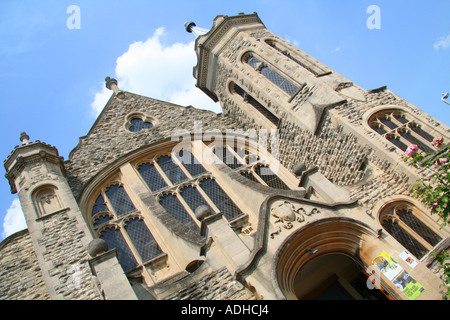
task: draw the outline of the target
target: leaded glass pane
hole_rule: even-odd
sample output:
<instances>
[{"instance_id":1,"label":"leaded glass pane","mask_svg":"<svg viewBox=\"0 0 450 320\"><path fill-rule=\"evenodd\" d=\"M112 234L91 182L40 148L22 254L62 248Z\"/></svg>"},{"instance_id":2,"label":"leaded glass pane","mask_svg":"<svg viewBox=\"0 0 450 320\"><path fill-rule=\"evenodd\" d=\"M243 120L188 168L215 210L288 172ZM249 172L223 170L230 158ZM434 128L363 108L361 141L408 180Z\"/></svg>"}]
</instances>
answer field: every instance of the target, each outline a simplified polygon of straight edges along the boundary
<instances>
[{"instance_id":1,"label":"leaded glass pane","mask_svg":"<svg viewBox=\"0 0 450 320\"><path fill-rule=\"evenodd\" d=\"M139 118L135 118L130 121L130 122L132 125L129 129L129 131L133 132L137 132L142 130L145 129L152 128L153 126L153 124L149 122L145 122L141 119Z\"/></svg>"},{"instance_id":2,"label":"leaded glass pane","mask_svg":"<svg viewBox=\"0 0 450 320\"><path fill-rule=\"evenodd\" d=\"M250 95L243 90L242 88L235 84L234 87L235 92L244 98L245 101L252 106L264 116L272 122L272 123L277 124L279 120L275 115L274 115L255 99Z\"/></svg>"},{"instance_id":3,"label":"leaded glass pane","mask_svg":"<svg viewBox=\"0 0 450 320\"><path fill-rule=\"evenodd\" d=\"M398 127L397 124L396 124L391 121L389 117L385 116L378 118L378 120L389 128L392 129L394 129Z\"/></svg>"},{"instance_id":4,"label":"leaded glass pane","mask_svg":"<svg viewBox=\"0 0 450 320\"><path fill-rule=\"evenodd\" d=\"M258 69L262 62L260 60L253 56L249 56L246 60L246 63L250 65L250 66L256 70Z\"/></svg>"},{"instance_id":5,"label":"leaded glass pane","mask_svg":"<svg viewBox=\"0 0 450 320\"><path fill-rule=\"evenodd\" d=\"M121 216L126 214L132 211L136 210L128 195L122 186L117 185L113 185L106 189L105 193L110 201L112 206L116 212L117 216Z\"/></svg>"},{"instance_id":6,"label":"leaded glass pane","mask_svg":"<svg viewBox=\"0 0 450 320\"><path fill-rule=\"evenodd\" d=\"M152 164L147 163L140 166L139 165L138 171L150 189L151 191L155 192L162 189L167 187L167 183L164 180L160 175L157 170L153 164Z\"/></svg>"},{"instance_id":7,"label":"leaded glass pane","mask_svg":"<svg viewBox=\"0 0 450 320\"><path fill-rule=\"evenodd\" d=\"M371 128L378 133L378 134L383 135L387 133L381 125L375 124L376 125L372 125Z\"/></svg>"},{"instance_id":8,"label":"leaded glass pane","mask_svg":"<svg viewBox=\"0 0 450 320\"><path fill-rule=\"evenodd\" d=\"M228 221L229 221L243 214L240 209L239 209L222 189L216 182L215 180L210 179L206 179L199 182L202 189L208 196L222 213Z\"/></svg>"},{"instance_id":9,"label":"leaded glass pane","mask_svg":"<svg viewBox=\"0 0 450 320\"><path fill-rule=\"evenodd\" d=\"M197 225L175 195L170 194L166 194L161 197L159 201L161 206L170 214L176 219L193 230L198 231L199 229Z\"/></svg>"},{"instance_id":10,"label":"leaded glass pane","mask_svg":"<svg viewBox=\"0 0 450 320\"><path fill-rule=\"evenodd\" d=\"M396 210L397 215L400 219L426 241L433 246L435 246L443 239L439 236L420 220L410 211L406 209Z\"/></svg>"},{"instance_id":11,"label":"leaded glass pane","mask_svg":"<svg viewBox=\"0 0 450 320\"><path fill-rule=\"evenodd\" d=\"M391 220L384 220L382 224L383 228L392 236L404 247L416 257L416 258L421 259L428 251L424 246L411 235L398 225L398 223L395 223Z\"/></svg>"},{"instance_id":12,"label":"leaded glass pane","mask_svg":"<svg viewBox=\"0 0 450 320\"><path fill-rule=\"evenodd\" d=\"M119 229L109 228L101 232L100 238L104 240L107 244L109 249L116 249L118 257L119 262L125 272L129 271L137 266L137 263L130 249L124 239Z\"/></svg>"},{"instance_id":13,"label":"leaded glass pane","mask_svg":"<svg viewBox=\"0 0 450 320\"><path fill-rule=\"evenodd\" d=\"M159 246L145 224L145 222L137 218L135 218L130 220L126 223L125 230L130 238L134 246L138 252L144 262L152 259L161 254L162 252Z\"/></svg>"},{"instance_id":14,"label":"leaded glass pane","mask_svg":"<svg viewBox=\"0 0 450 320\"><path fill-rule=\"evenodd\" d=\"M222 148L217 147L215 150L215 155L224 163L230 167L230 168L235 169L243 165L236 159L236 158L232 152L226 147L220 147Z\"/></svg>"},{"instance_id":15,"label":"leaded glass pane","mask_svg":"<svg viewBox=\"0 0 450 320\"><path fill-rule=\"evenodd\" d=\"M293 95L299 90L299 87L295 85L290 81L285 78L277 72L268 67L263 67L261 70L261 74L262 74L269 80L288 94L292 96Z\"/></svg>"},{"instance_id":16,"label":"leaded glass pane","mask_svg":"<svg viewBox=\"0 0 450 320\"><path fill-rule=\"evenodd\" d=\"M410 132L405 130L399 130L399 134L404 138L413 144L415 144L422 150L426 152L433 152L432 148L425 144L414 135Z\"/></svg>"},{"instance_id":17,"label":"leaded glass pane","mask_svg":"<svg viewBox=\"0 0 450 320\"><path fill-rule=\"evenodd\" d=\"M430 142L432 142L434 138L434 136L423 130L419 125L410 123L409 128L425 139Z\"/></svg>"},{"instance_id":18,"label":"leaded glass pane","mask_svg":"<svg viewBox=\"0 0 450 320\"><path fill-rule=\"evenodd\" d=\"M98 213L103 212L107 212L109 211L102 196L103 195L99 195L99 196L95 202L95 203L92 210L92 216L96 215Z\"/></svg>"},{"instance_id":19,"label":"leaded glass pane","mask_svg":"<svg viewBox=\"0 0 450 320\"><path fill-rule=\"evenodd\" d=\"M205 169L202 165L194 156L191 152L185 150L181 150L177 157L179 158L186 170L191 174L192 178L193 177L197 176L207 171Z\"/></svg>"},{"instance_id":20,"label":"leaded glass pane","mask_svg":"<svg viewBox=\"0 0 450 320\"><path fill-rule=\"evenodd\" d=\"M290 190L290 189L275 173L274 174L270 168L262 166L260 166L255 168L255 172L266 182L269 187L286 190Z\"/></svg>"},{"instance_id":21,"label":"leaded glass pane","mask_svg":"<svg viewBox=\"0 0 450 320\"><path fill-rule=\"evenodd\" d=\"M246 178L252 181L256 182L260 183L259 182L254 176L251 172L241 172L240 174Z\"/></svg>"},{"instance_id":22,"label":"leaded glass pane","mask_svg":"<svg viewBox=\"0 0 450 320\"><path fill-rule=\"evenodd\" d=\"M395 114L393 115L395 119L403 124L407 123L408 121L403 114Z\"/></svg>"},{"instance_id":23,"label":"leaded glass pane","mask_svg":"<svg viewBox=\"0 0 450 320\"><path fill-rule=\"evenodd\" d=\"M196 208L201 205L207 205L206 201L205 200L196 188L192 186L187 186L180 191L180 194L182 197L186 202L193 212L195 212Z\"/></svg>"},{"instance_id":24,"label":"leaded glass pane","mask_svg":"<svg viewBox=\"0 0 450 320\"><path fill-rule=\"evenodd\" d=\"M404 151L406 151L408 147L407 145L406 145L398 139L393 135L386 135L385 138L400 149Z\"/></svg>"},{"instance_id":25,"label":"leaded glass pane","mask_svg":"<svg viewBox=\"0 0 450 320\"><path fill-rule=\"evenodd\" d=\"M188 179L187 178L186 176L181 169L177 164L173 162L172 158L168 156L161 156L157 161L158 164L173 184L176 184Z\"/></svg>"}]
</instances>

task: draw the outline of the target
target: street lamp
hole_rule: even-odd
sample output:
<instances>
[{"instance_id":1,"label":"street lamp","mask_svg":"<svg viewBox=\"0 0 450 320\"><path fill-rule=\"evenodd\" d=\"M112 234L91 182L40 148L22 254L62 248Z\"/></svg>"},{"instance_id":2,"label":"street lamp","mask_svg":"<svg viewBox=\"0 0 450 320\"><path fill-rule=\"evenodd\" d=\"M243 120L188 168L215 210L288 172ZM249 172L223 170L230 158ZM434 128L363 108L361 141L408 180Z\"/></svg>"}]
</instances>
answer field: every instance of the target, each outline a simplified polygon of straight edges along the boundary
<instances>
[{"instance_id":1,"label":"street lamp","mask_svg":"<svg viewBox=\"0 0 450 320\"><path fill-rule=\"evenodd\" d=\"M442 95L442 101L450 105L450 102L449 102L445 100L449 97L449 93L448 92L443 94Z\"/></svg>"}]
</instances>

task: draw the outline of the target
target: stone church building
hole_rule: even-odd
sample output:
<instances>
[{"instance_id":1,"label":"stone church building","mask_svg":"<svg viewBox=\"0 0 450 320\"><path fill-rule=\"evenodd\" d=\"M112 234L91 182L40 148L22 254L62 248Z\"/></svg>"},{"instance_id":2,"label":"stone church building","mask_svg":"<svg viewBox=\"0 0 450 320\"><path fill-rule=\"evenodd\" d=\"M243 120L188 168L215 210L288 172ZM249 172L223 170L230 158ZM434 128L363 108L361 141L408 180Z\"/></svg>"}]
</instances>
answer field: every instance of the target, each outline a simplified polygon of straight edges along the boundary
<instances>
[{"instance_id":1,"label":"stone church building","mask_svg":"<svg viewBox=\"0 0 450 320\"><path fill-rule=\"evenodd\" d=\"M196 36L197 65L193 69L197 87L223 107L221 114L166 102L120 90L120 83L109 77L105 81L112 95L90 131L79 140L67 159L63 159L56 148L22 133L20 146L15 147L4 163L12 194L18 194L28 228L10 236L0 243L0 299L66 299L219 300L367 299L418 300L441 299L440 279L433 254L450 247L449 229L441 227L432 211L413 196L412 185L425 174L404 161L406 151L414 144L421 151L432 152L448 144L449 127L384 87L367 91L267 29L255 13L216 17L210 30L205 31L188 22L185 28Z\"/></svg>"}]
</instances>

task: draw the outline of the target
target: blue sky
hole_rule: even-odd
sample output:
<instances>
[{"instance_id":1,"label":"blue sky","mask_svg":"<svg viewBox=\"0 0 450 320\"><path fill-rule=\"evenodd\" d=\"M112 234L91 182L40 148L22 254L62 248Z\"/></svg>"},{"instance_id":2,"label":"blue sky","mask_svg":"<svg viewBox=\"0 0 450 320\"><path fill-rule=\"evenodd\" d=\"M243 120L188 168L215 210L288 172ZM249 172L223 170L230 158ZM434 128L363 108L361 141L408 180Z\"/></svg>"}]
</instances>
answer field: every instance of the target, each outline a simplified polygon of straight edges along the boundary
<instances>
[{"instance_id":1,"label":"blue sky","mask_svg":"<svg viewBox=\"0 0 450 320\"><path fill-rule=\"evenodd\" d=\"M397 94L450 126L450 107L441 101L441 94L450 90L450 1L320 0L201 1L197 0L183 1L105 0L85 1L78 0L64 1L1 0L0 5L0 91L1 129L0 154L4 160L19 142L20 132L25 131L30 135L31 141L40 140L57 147L61 155L67 160L71 150L77 145L79 138L88 132L111 92L104 89L104 77L109 76L117 78L121 89L172 102L220 112L220 106L211 102L195 88L192 70L196 63L193 47L193 35L185 32L183 25L186 20L195 21L198 26L210 28L216 15L232 15L257 12L268 29L286 39L365 89L373 89L385 85ZM24 228L16 195L12 195L7 180L0 181L0 240L13 232ZM380 29L369 29L366 23L371 14L366 11L371 4L380 7ZM69 29L67 23L74 11L67 10L71 4L79 8L80 29Z\"/></svg>"}]
</instances>

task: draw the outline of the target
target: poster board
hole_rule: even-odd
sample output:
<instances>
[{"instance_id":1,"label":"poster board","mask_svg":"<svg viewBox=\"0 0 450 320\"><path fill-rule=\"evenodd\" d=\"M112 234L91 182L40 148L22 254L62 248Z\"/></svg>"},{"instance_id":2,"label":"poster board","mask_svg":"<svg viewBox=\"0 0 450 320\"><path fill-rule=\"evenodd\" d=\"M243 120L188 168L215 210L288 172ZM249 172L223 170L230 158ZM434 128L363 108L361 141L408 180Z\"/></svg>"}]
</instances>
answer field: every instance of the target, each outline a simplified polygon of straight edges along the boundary
<instances>
[{"instance_id":1,"label":"poster board","mask_svg":"<svg viewBox=\"0 0 450 320\"><path fill-rule=\"evenodd\" d=\"M373 260L373 263L384 276L395 285L396 288L402 292L411 300L415 300L423 293L425 289L402 268L387 252L383 251L382 253ZM398 256L412 267L415 267L417 264L417 260L413 257L406 251L404 251Z\"/></svg>"}]
</instances>

